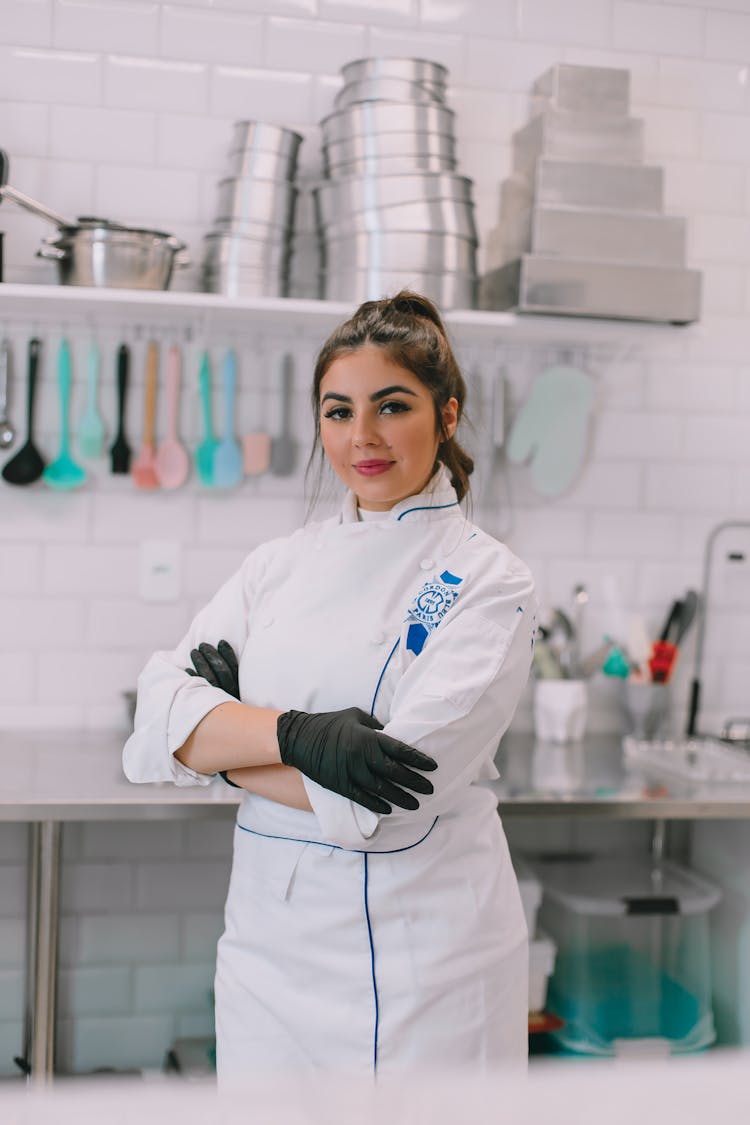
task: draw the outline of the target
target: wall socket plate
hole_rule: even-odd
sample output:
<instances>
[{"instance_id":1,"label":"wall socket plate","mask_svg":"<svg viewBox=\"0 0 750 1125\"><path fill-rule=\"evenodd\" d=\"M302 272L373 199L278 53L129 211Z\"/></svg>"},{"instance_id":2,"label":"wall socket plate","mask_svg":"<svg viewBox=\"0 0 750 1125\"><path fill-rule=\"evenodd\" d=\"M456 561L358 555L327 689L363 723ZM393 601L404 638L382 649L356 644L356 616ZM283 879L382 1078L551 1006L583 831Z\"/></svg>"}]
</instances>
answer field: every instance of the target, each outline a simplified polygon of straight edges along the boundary
<instances>
[{"instance_id":1,"label":"wall socket plate","mask_svg":"<svg viewBox=\"0 0 750 1125\"><path fill-rule=\"evenodd\" d=\"M140 543L138 585L139 595L143 601L158 602L174 602L180 598L182 590L182 549L179 541L169 540L147 540Z\"/></svg>"}]
</instances>

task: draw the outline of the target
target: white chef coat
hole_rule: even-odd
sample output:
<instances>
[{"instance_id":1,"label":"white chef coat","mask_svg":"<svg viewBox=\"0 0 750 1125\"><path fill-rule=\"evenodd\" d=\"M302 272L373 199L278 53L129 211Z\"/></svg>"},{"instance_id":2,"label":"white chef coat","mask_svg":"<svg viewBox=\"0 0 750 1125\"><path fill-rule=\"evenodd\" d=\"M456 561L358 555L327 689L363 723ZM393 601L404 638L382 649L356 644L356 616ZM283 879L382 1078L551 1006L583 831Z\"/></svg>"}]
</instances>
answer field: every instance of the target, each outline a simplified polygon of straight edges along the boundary
<instances>
[{"instance_id":1,"label":"white chef coat","mask_svg":"<svg viewBox=\"0 0 750 1125\"><path fill-rule=\"evenodd\" d=\"M259 546L198 615L176 650L154 654L139 677L134 731L124 749L124 770L130 780L209 785L213 779L189 769L172 756L203 717L230 696L183 672L197 643L226 639L238 653L241 701L261 707L317 712L357 705L380 719L386 733L431 755L438 763L432 796L419 796L419 810L378 815L303 778L313 812L291 809L253 794L244 795L238 814L224 934L219 943L216 980L218 1069L224 1079L271 1067L351 1071L470 1065L485 1068L526 1058L528 942L523 912L493 794L481 782L498 776L492 760L527 680L532 655L536 605L531 573L506 547L475 527L462 513L445 469L441 467L423 493L400 502L381 520L357 520L356 499L349 493L340 515Z\"/></svg>"}]
</instances>

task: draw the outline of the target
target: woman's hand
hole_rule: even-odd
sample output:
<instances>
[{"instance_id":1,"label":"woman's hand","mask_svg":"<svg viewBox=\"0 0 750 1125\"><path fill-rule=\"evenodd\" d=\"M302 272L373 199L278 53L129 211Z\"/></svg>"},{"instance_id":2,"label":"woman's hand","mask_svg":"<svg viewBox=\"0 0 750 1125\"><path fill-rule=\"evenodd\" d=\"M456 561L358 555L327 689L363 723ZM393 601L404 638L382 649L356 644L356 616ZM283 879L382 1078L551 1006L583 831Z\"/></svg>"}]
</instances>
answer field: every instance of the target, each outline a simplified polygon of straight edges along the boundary
<instances>
[{"instance_id":1,"label":"woman's hand","mask_svg":"<svg viewBox=\"0 0 750 1125\"><path fill-rule=\"evenodd\" d=\"M413 770L432 771L438 767L434 759L382 733L382 723L359 708L353 707L341 711L313 714L295 711L284 712L277 720L277 734L282 763L294 767L325 788L338 793L379 814L390 814L392 804L410 810L418 809L419 803L409 790L423 794L433 793L433 787L429 780Z\"/></svg>"},{"instance_id":2,"label":"woman's hand","mask_svg":"<svg viewBox=\"0 0 750 1125\"><path fill-rule=\"evenodd\" d=\"M379 814L390 814L392 805L409 810L418 809L419 803L412 793L431 794L434 788L429 780L414 770L431 771L438 767L434 759L382 733L382 723L363 710L353 707L340 711L310 714L296 711L287 711L279 717L276 728L282 763L294 767L323 787L348 798ZM190 652L193 668L185 669L188 674L199 676L239 700L238 663L234 651L224 639L216 647L204 642ZM223 771L222 775L229 784L234 784Z\"/></svg>"},{"instance_id":3,"label":"woman's hand","mask_svg":"<svg viewBox=\"0 0 750 1125\"><path fill-rule=\"evenodd\" d=\"M240 696L238 674L238 662L234 651L227 641L221 639L216 647L204 642L190 652L193 668L184 669L189 675L201 677L213 686L219 688L239 700Z\"/></svg>"},{"instance_id":4,"label":"woman's hand","mask_svg":"<svg viewBox=\"0 0 750 1125\"><path fill-rule=\"evenodd\" d=\"M238 662L234 651L227 641L221 639L216 647L204 642L190 652L193 668L184 669L189 675L201 677L213 686L225 691L239 701L240 697L238 677ZM229 778L228 771L218 771L225 782L234 788L242 788Z\"/></svg>"}]
</instances>

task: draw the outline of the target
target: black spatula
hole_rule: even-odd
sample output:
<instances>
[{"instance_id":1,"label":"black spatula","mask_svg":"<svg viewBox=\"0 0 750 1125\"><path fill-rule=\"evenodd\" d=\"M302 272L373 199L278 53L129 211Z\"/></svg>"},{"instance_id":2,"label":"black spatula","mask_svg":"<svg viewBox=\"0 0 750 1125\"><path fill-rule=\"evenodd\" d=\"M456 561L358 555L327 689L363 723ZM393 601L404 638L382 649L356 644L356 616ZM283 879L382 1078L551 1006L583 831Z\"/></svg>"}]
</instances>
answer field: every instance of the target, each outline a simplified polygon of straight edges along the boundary
<instances>
[{"instance_id":1,"label":"black spatula","mask_svg":"<svg viewBox=\"0 0 750 1125\"><path fill-rule=\"evenodd\" d=\"M33 441L33 416L38 364L41 347L40 339L34 337L29 341L27 388L27 434L25 443L21 448L3 467L2 476L8 483L16 485L28 485L38 480L41 476L46 463Z\"/></svg>"},{"instance_id":2,"label":"black spatula","mask_svg":"<svg viewBox=\"0 0 750 1125\"><path fill-rule=\"evenodd\" d=\"M131 449L125 434L125 410L129 373L129 347L123 343L118 350L117 361L118 417L116 437L110 450L111 460L111 473L116 474L128 474L130 469Z\"/></svg>"}]
</instances>

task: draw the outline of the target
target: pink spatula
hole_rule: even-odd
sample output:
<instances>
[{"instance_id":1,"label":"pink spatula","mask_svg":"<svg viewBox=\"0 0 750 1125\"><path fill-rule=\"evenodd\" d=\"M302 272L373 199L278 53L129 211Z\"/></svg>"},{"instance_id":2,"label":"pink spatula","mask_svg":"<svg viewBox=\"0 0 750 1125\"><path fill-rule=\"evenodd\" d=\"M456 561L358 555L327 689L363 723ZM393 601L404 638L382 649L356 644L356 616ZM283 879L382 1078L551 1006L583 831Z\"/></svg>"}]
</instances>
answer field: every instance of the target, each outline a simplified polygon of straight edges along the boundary
<instances>
[{"instance_id":1,"label":"pink spatula","mask_svg":"<svg viewBox=\"0 0 750 1125\"><path fill-rule=\"evenodd\" d=\"M148 343L146 358L145 397L143 443L132 468L132 473L136 487L143 489L159 488L159 479L157 475L155 449L154 445L158 372L158 345L154 340Z\"/></svg>"},{"instance_id":2,"label":"pink spatula","mask_svg":"<svg viewBox=\"0 0 750 1125\"><path fill-rule=\"evenodd\" d=\"M188 476L189 468L189 457L178 436L178 411L181 368L181 358L179 348L175 346L168 348L166 363L167 425L167 432L156 453L155 466L159 483L166 489L173 489L182 485Z\"/></svg>"}]
</instances>

